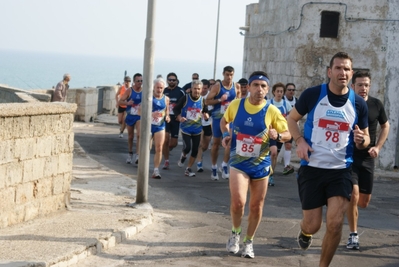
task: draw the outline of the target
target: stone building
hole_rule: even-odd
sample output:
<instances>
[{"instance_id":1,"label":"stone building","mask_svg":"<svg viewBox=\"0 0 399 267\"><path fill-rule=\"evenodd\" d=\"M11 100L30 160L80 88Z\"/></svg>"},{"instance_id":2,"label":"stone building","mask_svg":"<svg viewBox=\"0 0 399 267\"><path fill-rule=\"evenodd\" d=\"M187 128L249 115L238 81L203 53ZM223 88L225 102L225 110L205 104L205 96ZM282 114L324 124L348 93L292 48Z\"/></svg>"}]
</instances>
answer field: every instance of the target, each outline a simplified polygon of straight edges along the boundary
<instances>
[{"instance_id":1,"label":"stone building","mask_svg":"<svg viewBox=\"0 0 399 267\"><path fill-rule=\"evenodd\" d=\"M292 82L296 84L298 89L297 96L306 88L328 81L327 68L332 55L340 51L348 52L354 60L353 65L354 70L365 69L370 70L372 77L371 95L380 99L384 104L391 126L390 133L378 160L377 166L384 169L391 169L399 164L399 143L398 139L399 115L399 98L398 94L399 78L399 1L377 0L348 1L342 2L332 0L313 2L302 0L259 0L259 2L247 6L246 15L246 24L240 28L245 39L244 44L243 76L248 77L253 70L265 70L270 77L272 83L281 82L285 83Z\"/></svg>"}]
</instances>

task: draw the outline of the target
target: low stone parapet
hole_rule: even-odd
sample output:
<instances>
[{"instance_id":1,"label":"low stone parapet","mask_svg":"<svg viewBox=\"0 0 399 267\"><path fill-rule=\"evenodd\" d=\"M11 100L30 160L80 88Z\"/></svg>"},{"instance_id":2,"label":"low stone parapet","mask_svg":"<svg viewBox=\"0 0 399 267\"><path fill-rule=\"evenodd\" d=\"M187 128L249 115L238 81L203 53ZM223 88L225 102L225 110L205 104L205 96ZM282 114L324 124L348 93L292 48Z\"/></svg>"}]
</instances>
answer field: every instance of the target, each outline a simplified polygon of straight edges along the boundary
<instances>
[{"instance_id":1,"label":"low stone parapet","mask_svg":"<svg viewBox=\"0 0 399 267\"><path fill-rule=\"evenodd\" d=\"M69 202L70 186L72 175L72 165L74 138L72 129L75 112L77 108L77 104L62 103L58 102L54 103L32 102L28 103L20 103L0 104L0 228L30 220L38 216L48 214L65 208Z\"/></svg>"}]
</instances>

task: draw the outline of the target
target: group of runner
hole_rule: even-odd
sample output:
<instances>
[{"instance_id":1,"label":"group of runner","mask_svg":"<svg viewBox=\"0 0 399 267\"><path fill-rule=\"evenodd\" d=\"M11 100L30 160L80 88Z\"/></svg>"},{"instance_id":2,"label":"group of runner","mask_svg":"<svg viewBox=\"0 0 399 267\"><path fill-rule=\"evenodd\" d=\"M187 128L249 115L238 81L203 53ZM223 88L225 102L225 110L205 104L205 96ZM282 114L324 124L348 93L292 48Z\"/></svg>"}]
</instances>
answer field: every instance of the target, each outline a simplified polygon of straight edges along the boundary
<instances>
[{"instance_id":1,"label":"group of runner","mask_svg":"<svg viewBox=\"0 0 399 267\"><path fill-rule=\"evenodd\" d=\"M237 83L233 81L234 68L230 66L223 68L223 80L199 80L198 74L194 72L191 84L184 90L178 86L178 79L176 73L168 73L166 82L161 78L155 79L152 121L152 127L156 148L153 178L161 178L159 171L162 153L165 159L163 169L169 169L169 152L177 146L178 134L182 133L183 147L178 166L183 167L188 156L185 176L195 176L192 167L197 159L197 172L203 171L202 153L207 150L212 135L211 162L211 180L219 180L218 170L224 179L229 179L232 230L226 245L227 252L235 254L240 250L241 223L249 190L249 204L248 225L242 248L242 257L254 258L253 240L261 219L267 188L274 185L272 174L275 169L278 150L285 145L283 174L293 173L295 169L290 165L291 145L295 140L297 154L301 161L297 176L298 189L303 215L297 240L299 247L305 250L312 244L312 236L321 228L323 205L329 205L326 214L326 231L323 240L319 266L329 266L341 239L344 216L348 218L350 233L346 248L359 250L359 238L357 234L358 206L365 208L370 202L373 184L374 162L388 135L389 125L381 100L369 96L371 77L370 72L360 71L353 74L351 57L346 52L339 52L332 57L328 69L329 82L304 90L299 99L295 98L295 84L271 84L266 72L254 71L247 80L243 78ZM138 98L136 89L141 87L142 75L134 76L135 85L124 93L118 103L126 106L126 122L130 138L130 130L140 121L127 116L136 116L135 105ZM223 160L219 169L217 163L220 144L224 147ZM298 123L306 114L304 130L300 130ZM274 97L266 99L270 87ZM382 127L377 139L377 129L378 124ZM129 156L132 144L129 140ZM158 131L162 137L156 138Z\"/></svg>"}]
</instances>

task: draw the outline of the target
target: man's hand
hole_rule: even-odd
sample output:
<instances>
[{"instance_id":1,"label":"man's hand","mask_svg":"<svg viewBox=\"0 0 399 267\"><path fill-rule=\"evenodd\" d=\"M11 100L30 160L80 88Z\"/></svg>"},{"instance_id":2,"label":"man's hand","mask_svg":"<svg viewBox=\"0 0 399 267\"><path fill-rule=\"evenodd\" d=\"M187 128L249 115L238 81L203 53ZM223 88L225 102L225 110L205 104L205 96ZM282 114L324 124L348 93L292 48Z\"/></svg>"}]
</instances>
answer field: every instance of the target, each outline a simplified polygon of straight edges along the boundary
<instances>
[{"instance_id":1,"label":"man's hand","mask_svg":"<svg viewBox=\"0 0 399 267\"><path fill-rule=\"evenodd\" d=\"M226 137L222 139L222 145L224 148L228 148L226 147L230 146L231 137L230 136L226 136Z\"/></svg>"},{"instance_id":2,"label":"man's hand","mask_svg":"<svg viewBox=\"0 0 399 267\"><path fill-rule=\"evenodd\" d=\"M269 129L268 134L270 139L275 140L278 138L278 134L276 130L274 129L273 129L272 125L269 125Z\"/></svg>"},{"instance_id":3,"label":"man's hand","mask_svg":"<svg viewBox=\"0 0 399 267\"><path fill-rule=\"evenodd\" d=\"M368 151L369 155L373 158L374 158L378 157L379 153L379 151L380 151L378 147L374 146L375 147L371 147Z\"/></svg>"},{"instance_id":4,"label":"man's hand","mask_svg":"<svg viewBox=\"0 0 399 267\"><path fill-rule=\"evenodd\" d=\"M296 142L297 146L296 151L298 157L309 162L309 158L308 153L314 151L308 144L304 138L305 137L299 137Z\"/></svg>"},{"instance_id":5,"label":"man's hand","mask_svg":"<svg viewBox=\"0 0 399 267\"><path fill-rule=\"evenodd\" d=\"M364 142L364 132L360 130L361 129L357 126L359 125L355 125L355 127L353 131L354 135L354 142L359 145L362 145Z\"/></svg>"}]
</instances>

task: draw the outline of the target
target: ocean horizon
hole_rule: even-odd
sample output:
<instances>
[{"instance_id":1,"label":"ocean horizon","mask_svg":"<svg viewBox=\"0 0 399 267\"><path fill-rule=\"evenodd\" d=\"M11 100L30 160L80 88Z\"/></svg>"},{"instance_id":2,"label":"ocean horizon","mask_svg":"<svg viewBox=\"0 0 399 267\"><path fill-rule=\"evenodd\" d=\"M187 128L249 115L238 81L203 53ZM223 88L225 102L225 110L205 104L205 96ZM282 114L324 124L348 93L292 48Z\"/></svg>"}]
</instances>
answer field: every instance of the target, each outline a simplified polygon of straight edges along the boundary
<instances>
[{"instance_id":1,"label":"ocean horizon","mask_svg":"<svg viewBox=\"0 0 399 267\"><path fill-rule=\"evenodd\" d=\"M60 81L65 73L71 74L70 88L79 88L92 87L122 83L125 72L131 77L136 73L143 73L143 59L126 57L85 55L52 53L8 50L0 50L0 84L12 87L26 90L41 89L50 89ZM155 59L154 66L154 78L160 74L165 78L168 73L175 72L179 79L181 88L185 84L191 81L191 74L195 72L199 73L200 79L208 79L213 77L214 67L214 63L201 61ZM234 81L238 81L241 77L242 73L242 63L232 62L217 62L216 79L222 79L223 66L232 65L235 69L235 76Z\"/></svg>"}]
</instances>

